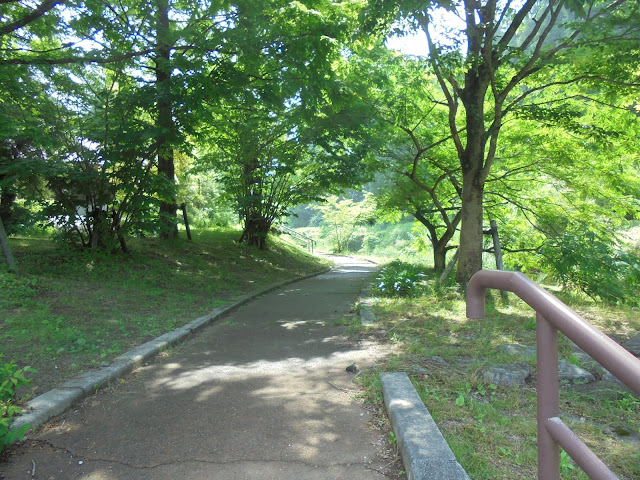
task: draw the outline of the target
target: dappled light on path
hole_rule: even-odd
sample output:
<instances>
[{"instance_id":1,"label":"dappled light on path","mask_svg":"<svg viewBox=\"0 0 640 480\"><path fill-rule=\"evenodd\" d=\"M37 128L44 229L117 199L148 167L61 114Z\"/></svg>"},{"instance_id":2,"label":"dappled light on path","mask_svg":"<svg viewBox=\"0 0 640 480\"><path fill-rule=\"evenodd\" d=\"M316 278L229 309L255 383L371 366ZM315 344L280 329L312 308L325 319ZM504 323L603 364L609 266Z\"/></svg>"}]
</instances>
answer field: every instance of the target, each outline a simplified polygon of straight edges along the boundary
<instances>
[{"instance_id":1,"label":"dappled light on path","mask_svg":"<svg viewBox=\"0 0 640 480\"><path fill-rule=\"evenodd\" d=\"M373 417L352 398L356 388L346 367L356 362L362 368L387 355L387 347L349 343L342 334L345 328L339 320L351 314L359 293L373 266L343 258L343 267L264 296L229 315L168 354L164 360L144 366L115 388L95 395L38 436L50 451L46 461L53 472L74 471L73 477L86 479L139 478L241 479L246 478L370 479L383 478L384 465L377 459L387 442L368 426Z\"/></svg>"}]
</instances>

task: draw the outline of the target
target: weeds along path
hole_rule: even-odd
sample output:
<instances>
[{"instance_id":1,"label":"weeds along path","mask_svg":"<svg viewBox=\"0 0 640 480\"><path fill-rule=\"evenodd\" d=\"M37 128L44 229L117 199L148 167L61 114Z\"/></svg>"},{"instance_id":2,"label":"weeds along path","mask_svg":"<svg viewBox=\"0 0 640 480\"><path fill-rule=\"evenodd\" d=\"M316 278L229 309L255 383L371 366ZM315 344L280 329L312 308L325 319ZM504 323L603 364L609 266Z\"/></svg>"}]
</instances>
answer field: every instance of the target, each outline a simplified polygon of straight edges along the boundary
<instances>
[{"instance_id":1,"label":"weeds along path","mask_svg":"<svg viewBox=\"0 0 640 480\"><path fill-rule=\"evenodd\" d=\"M353 306L375 267L347 257L334 257L338 265L328 273L292 285L259 298L200 333L191 340L68 412L14 449L6 462L0 465L0 479L22 478L35 467L37 478L124 479L281 479L383 479L388 472L387 441L369 425L372 415L353 399L353 375L344 369L355 362L362 369L387 355L386 347L373 344L350 344L344 338L344 317L353 314Z\"/></svg>"}]
</instances>

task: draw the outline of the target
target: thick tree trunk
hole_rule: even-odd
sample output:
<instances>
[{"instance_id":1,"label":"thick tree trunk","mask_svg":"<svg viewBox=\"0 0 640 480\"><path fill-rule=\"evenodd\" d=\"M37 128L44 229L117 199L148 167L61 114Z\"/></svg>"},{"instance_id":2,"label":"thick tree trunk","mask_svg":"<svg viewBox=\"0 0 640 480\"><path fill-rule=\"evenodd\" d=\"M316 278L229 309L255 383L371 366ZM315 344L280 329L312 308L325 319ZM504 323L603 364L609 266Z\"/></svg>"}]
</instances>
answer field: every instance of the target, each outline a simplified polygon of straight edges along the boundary
<instances>
[{"instance_id":1,"label":"thick tree trunk","mask_svg":"<svg viewBox=\"0 0 640 480\"><path fill-rule=\"evenodd\" d=\"M456 281L466 287L472 275L482 269L483 233L483 186L478 184L475 173L471 171L463 176L462 211L461 220L460 241L458 261L458 267L456 273Z\"/></svg>"},{"instance_id":2,"label":"thick tree trunk","mask_svg":"<svg viewBox=\"0 0 640 480\"><path fill-rule=\"evenodd\" d=\"M175 192L170 190L168 193L170 199L161 200L159 211L160 217L160 234L161 238L168 239L176 238L178 236L177 217L177 204ZM169 179L170 183L169 188L173 190L175 181L175 173L173 159L173 151L169 148L170 152L168 152L163 155L158 154L158 170L159 174L164 175Z\"/></svg>"},{"instance_id":3,"label":"thick tree trunk","mask_svg":"<svg viewBox=\"0 0 640 480\"><path fill-rule=\"evenodd\" d=\"M169 18L168 16L169 4L168 0L157 0L157 28L156 69L157 109L157 127L158 135L157 139L158 173L166 177L168 184L163 194L159 209L160 221L160 237L170 239L177 237L178 233L177 218L177 203L175 189L175 177L174 154L172 143L175 131L173 116L171 96L170 30Z\"/></svg>"},{"instance_id":4,"label":"thick tree trunk","mask_svg":"<svg viewBox=\"0 0 640 480\"><path fill-rule=\"evenodd\" d=\"M12 212L16 197L17 197L15 193L8 191L3 189L0 193L0 219L4 224L6 230L9 234L13 233L13 226L14 220L12 217Z\"/></svg>"},{"instance_id":5,"label":"thick tree trunk","mask_svg":"<svg viewBox=\"0 0 640 480\"><path fill-rule=\"evenodd\" d=\"M248 245L257 246L260 250L264 250L266 247L266 239L272 223L260 216L255 215L245 220L245 227L240 241L245 240Z\"/></svg>"},{"instance_id":6,"label":"thick tree trunk","mask_svg":"<svg viewBox=\"0 0 640 480\"><path fill-rule=\"evenodd\" d=\"M485 115L484 106L487 89L490 83L490 73L484 64L480 63L471 66L465 76L465 85L460 96L465 108L466 132L466 144L464 152L458 152L463 175L460 241L456 281L465 287L473 275L482 268L483 234L483 201L484 183L483 170L485 166L485 150L486 146ZM480 58L481 46L476 37L470 44L470 51Z\"/></svg>"}]
</instances>

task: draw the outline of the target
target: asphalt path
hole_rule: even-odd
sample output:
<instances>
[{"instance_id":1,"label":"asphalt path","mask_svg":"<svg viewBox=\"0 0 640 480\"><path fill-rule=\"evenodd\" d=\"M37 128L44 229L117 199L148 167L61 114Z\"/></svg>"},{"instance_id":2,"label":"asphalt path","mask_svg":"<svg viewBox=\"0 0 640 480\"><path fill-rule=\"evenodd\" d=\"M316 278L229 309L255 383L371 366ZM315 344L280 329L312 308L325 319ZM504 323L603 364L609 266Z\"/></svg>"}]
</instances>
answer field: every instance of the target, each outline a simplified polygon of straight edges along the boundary
<instances>
[{"instance_id":1,"label":"asphalt path","mask_svg":"<svg viewBox=\"0 0 640 480\"><path fill-rule=\"evenodd\" d=\"M230 480L241 479L332 479L369 480L386 478L389 448L380 431L372 427L373 415L354 398L353 374L344 369L353 363L362 369L389 353L382 345L347 342L340 320L353 313L354 305L375 268L371 264L348 257L332 257L337 266L328 273L289 285L256 299L135 372L68 411L22 443L0 467L0 479L81 479L85 480L154 479Z\"/></svg>"}]
</instances>

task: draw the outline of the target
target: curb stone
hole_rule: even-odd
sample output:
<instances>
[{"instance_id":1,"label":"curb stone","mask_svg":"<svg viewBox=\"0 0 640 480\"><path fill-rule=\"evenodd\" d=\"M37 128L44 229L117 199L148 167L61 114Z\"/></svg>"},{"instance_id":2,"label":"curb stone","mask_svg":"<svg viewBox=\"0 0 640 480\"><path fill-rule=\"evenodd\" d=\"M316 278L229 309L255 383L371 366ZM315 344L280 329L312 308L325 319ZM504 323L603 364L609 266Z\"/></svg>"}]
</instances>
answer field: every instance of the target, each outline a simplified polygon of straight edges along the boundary
<instances>
[{"instance_id":1,"label":"curb stone","mask_svg":"<svg viewBox=\"0 0 640 480\"><path fill-rule=\"evenodd\" d=\"M360 298L360 307L359 314L362 326L373 326L376 322L376 317L372 310L373 300L369 297L365 298ZM366 258L360 257L354 257L361 260L366 261L375 265L379 265L378 261Z\"/></svg>"},{"instance_id":2,"label":"curb stone","mask_svg":"<svg viewBox=\"0 0 640 480\"><path fill-rule=\"evenodd\" d=\"M362 299L360 302L359 317L360 315L361 324L364 326L373 326L376 322L376 317L372 309L372 303L373 303L371 299Z\"/></svg>"},{"instance_id":3,"label":"curb stone","mask_svg":"<svg viewBox=\"0 0 640 480\"><path fill-rule=\"evenodd\" d=\"M111 364L98 370L93 370L86 372L58 387L30 400L23 410L23 414L14 420L11 429L17 430L28 424L26 433L34 430L45 423L59 415L81 400L108 386L111 381L124 376L162 351L185 340L198 331L260 296L292 283L304 280L328 272L332 268L328 268L317 272L276 283L256 292L244 295L231 304L216 308L208 314L197 318L188 323L139 346L130 351L115 358Z\"/></svg>"},{"instance_id":4,"label":"curb stone","mask_svg":"<svg viewBox=\"0 0 640 480\"><path fill-rule=\"evenodd\" d=\"M471 480L457 461L451 450L424 404L415 390L407 374L403 372L381 373L385 406L394 432L407 474L408 480Z\"/></svg>"}]
</instances>

